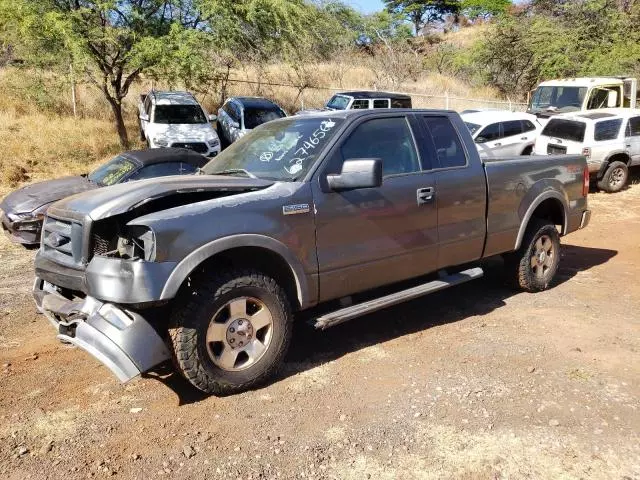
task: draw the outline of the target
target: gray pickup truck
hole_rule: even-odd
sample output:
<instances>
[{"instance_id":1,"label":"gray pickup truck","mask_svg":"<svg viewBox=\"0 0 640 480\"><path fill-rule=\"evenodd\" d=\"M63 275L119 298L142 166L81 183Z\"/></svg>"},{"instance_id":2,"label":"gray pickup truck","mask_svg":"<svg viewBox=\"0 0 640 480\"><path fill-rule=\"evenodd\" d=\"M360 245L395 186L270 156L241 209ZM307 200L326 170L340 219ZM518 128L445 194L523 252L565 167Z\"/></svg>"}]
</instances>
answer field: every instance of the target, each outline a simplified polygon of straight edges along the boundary
<instances>
[{"instance_id":1,"label":"gray pickup truck","mask_svg":"<svg viewBox=\"0 0 640 480\"><path fill-rule=\"evenodd\" d=\"M320 330L379 309L483 276L475 261L503 254L508 277L523 290L533 292L548 288L560 261L560 236L587 226L590 216L587 200L589 176L584 157L567 155L481 161L469 132L456 112L390 109L329 112L273 121L258 127L205 166L199 175L146 180L74 195L51 206L44 221L41 247L36 257L34 295L38 307L58 330L58 338L87 350L124 382L172 358L178 370L194 385L206 393L228 394L254 387L272 375L282 361L291 339L293 317L303 310Z\"/></svg>"}]
</instances>

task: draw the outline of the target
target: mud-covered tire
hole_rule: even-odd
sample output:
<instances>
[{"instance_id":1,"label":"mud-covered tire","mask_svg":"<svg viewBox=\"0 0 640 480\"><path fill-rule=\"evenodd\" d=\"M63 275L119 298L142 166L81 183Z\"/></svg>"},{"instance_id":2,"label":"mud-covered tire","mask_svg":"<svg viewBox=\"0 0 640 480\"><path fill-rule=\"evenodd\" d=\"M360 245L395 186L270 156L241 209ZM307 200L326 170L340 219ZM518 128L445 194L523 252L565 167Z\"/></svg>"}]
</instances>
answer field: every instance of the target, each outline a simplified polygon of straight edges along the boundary
<instances>
[{"instance_id":1,"label":"mud-covered tire","mask_svg":"<svg viewBox=\"0 0 640 480\"><path fill-rule=\"evenodd\" d=\"M289 346L292 330L292 315L290 305L283 288L273 279L259 271L230 269L207 276L203 274L192 279L191 288L185 288L174 307L170 324L169 335L175 365L185 378L198 389L208 394L227 395L249 390L261 384L274 375L280 366ZM207 341L211 325L219 326L217 319L224 311L230 305L239 300L253 299L267 309L272 321L270 340L258 359L248 367L237 370L222 368L212 349L217 344ZM223 350L229 347L229 319L222 327L226 333L224 342L220 342ZM252 332L257 342L259 331Z\"/></svg>"},{"instance_id":2,"label":"mud-covered tire","mask_svg":"<svg viewBox=\"0 0 640 480\"><path fill-rule=\"evenodd\" d=\"M516 251L505 256L505 266L509 283L516 288L529 292L539 292L547 289L555 276L558 268L560 257L560 237L555 225L550 222L543 220L533 219L529 224L522 241L521 247Z\"/></svg>"},{"instance_id":3,"label":"mud-covered tire","mask_svg":"<svg viewBox=\"0 0 640 480\"><path fill-rule=\"evenodd\" d=\"M602 178L598 180L597 185L599 189L609 193L615 193L623 189L627 183L628 177L628 168L626 164L620 161L613 161L607 168Z\"/></svg>"},{"instance_id":4,"label":"mud-covered tire","mask_svg":"<svg viewBox=\"0 0 640 480\"><path fill-rule=\"evenodd\" d=\"M229 142L227 140L223 130L220 123L216 121L216 131L220 142L221 150L225 149L229 146Z\"/></svg>"}]
</instances>

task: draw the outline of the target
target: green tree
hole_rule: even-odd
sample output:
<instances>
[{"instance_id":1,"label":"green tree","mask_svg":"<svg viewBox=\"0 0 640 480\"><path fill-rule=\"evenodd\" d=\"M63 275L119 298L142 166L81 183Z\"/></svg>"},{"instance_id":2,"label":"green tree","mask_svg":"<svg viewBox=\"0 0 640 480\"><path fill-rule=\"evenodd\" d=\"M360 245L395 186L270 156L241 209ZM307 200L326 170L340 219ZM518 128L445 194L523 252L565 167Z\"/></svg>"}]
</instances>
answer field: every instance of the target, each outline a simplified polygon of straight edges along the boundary
<instances>
[{"instance_id":1,"label":"green tree","mask_svg":"<svg viewBox=\"0 0 640 480\"><path fill-rule=\"evenodd\" d=\"M388 11L391 12L401 14L413 24L416 37L426 27L443 20L446 15L456 15L460 10L460 2L457 0L384 0Z\"/></svg>"},{"instance_id":2,"label":"green tree","mask_svg":"<svg viewBox=\"0 0 640 480\"><path fill-rule=\"evenodd\" d=\"M461 5L461 12L470 19L494 17L506 13L512 4L511 0L462 0Z\"/></svg>"}]
</instances>

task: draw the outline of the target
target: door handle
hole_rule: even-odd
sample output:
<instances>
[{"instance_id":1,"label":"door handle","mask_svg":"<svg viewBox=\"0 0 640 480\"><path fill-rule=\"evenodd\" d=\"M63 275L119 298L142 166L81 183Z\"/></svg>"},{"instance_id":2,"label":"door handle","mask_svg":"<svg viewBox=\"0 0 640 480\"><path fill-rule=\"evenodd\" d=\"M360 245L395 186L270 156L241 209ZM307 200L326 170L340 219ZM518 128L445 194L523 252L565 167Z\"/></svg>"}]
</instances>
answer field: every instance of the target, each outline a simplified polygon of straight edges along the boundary
<instances>
[{"instance_id":1,"label":"door handle","mask_svg":"<svg viewBox=\"0 0 640 480\"><path fill-rule=\"evenodd\" d=\"M419 206L425 204L430 203L434 200L435 194L435 189L432 187L428 187L424 188L417 189L417 202Z\"/></svg>"},{"instance_id":2,"label":"door handle","mask_svg":"<svg viewBox=\"0 0 640 480\"><path fill-rule=\"evenodd\" d=\"M521 137L521 140L528 140L528 137Z\"/></svg>"},{"instance_id":3,"label":"door handle","mask_svg":"<svg viewBox=\"0 0 640 480\"><path fill-rule=\"evenodd\" d=\"M503 144L499 143L496 143L495 142L494 147L499 147Z\"/></svg>"}]
</instances>

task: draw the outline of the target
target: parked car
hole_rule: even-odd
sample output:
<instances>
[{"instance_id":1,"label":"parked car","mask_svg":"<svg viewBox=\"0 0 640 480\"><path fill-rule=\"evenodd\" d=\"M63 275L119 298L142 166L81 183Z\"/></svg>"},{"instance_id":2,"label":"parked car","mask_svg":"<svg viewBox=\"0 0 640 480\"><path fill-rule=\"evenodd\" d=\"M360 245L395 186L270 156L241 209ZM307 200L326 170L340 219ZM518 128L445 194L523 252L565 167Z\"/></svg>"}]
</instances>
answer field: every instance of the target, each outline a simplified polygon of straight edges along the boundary
<instances>
[{"instance_id":1,"label":"parked car","mask_svg":"<svg viewBox=\"0 0 640 480\"><path fill-rule=\"evenodd\" d=\"M9 194L0 203L0 212L3 229L12 241L28 246L38 246L40 242L41 230L44 214L53 202L74 194L102 187L135 180L171 175L181 175L193 173L207 162L206 158L189 150L168 148L161 150L145 150L125 152L117 156L88 174L61 178L28 185Z\"/></svg>"},{"instance_id":2,"label":"parked car","mask_svg":"<svg viewBox=\"0 0 640 480\"><path fill-rule=\"evenodd\" d=\"M309 109L298 111L295 115L315 113L323 111L331 111L355 109L377 109L400 108L412 108L412 102L411 97L407 95L387 92L373 91L349 91L337 93L331 97L322 109Z\"/></svg>"},{"instance_id":3,"label":"parked car","mask_svg":"<svg viewBox=\"0 0 640 480\"><path fill-rule=\"evenodd\" d=\"M225 147L234 142L256 127L264 123L287 116L284 110L277 104L265 98L259 97L230 97L218 111L217 126L218 137L219 136Z\"/></svg>"},{"instance_id":4,"label":"parked car","mask_svg":"<svg viewBox=\"0 0 640 480\"><path fill-rule=\"evenodd\" d=\"M148 180L78 195L52 205L45 218L43 245L35 259L34 296L38 307L58 329L58 338L87 350L125 382L171 358L187 380L206 393L227 394L252 388L272 376L286 354L291 338L294 315L302 311L315 320L315 328L324 329L373 311L483 276L482 268L469 266L486 257L504 254L507 275L516 286L532 293L550 287L560 262L560 237L589 224L587 163L579 154L481 161L470 134L458 114L449 111L389 109L332 112L274 120L253 130L204 167L203 175ZM170 318L156 316L158 305L172 312Z\"/></svg>"},{"instance_id":5,"label":"parked car","mask_svg":"<svg viewBox=\"0 0 640 480\"><path fill-rule=\"evenodd\" d=\"M139 105L139 115L141 140L146 140L149 148L164 148L168 147L181 148L187 148L208 157L215 157L221 150L220 141L216 132L211 123L216 120L216 116L208 114L191 93L174 91L168 92L152 91L142 96Z\"/></svg>"},{"instance_id":6,"label":"parked car","mask_svg":"<svg viewBox=\"0 0 640 480\"><path fill-rule=\"evenodd\" d=\"M481 155L490 157L497 156L529 155L532 153L535 141L542 128L533 114L505 111L480 111L461 115L474 140Z\"/></svg>"},{"instance_id":7,"label":"parked car","mask_svg":"<svg viewBox=\"0 0 640 480\"><path fill-rule=\"evenodd\" d=\"M612 193L620 191L627 184L629 167L640 165L640 109L604 109L558 115L550 119L536 142L534 152L539 155L552 154L581 154L586 157L591 176L595 178L599 189Z\"/></svg>"}]
</instances>

